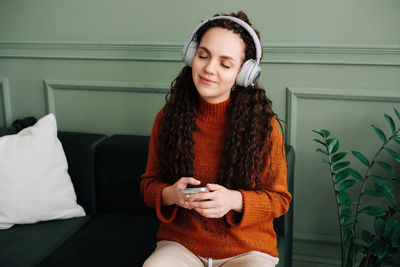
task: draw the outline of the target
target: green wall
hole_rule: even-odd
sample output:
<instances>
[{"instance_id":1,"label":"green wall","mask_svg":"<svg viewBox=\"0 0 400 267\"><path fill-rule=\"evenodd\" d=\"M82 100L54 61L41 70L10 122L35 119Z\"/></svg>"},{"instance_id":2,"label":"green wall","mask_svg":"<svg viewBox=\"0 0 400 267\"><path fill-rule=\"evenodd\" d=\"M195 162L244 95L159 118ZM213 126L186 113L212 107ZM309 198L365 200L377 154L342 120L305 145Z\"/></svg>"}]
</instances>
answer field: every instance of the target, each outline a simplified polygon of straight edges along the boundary
<instances>
[{"instance_id":1,"label":"green wall","mask_svg":"<svg viewBox=\"0 0 400 267\"><path fill-rule=\"evenodd\" d=\"M294 146L297 158L295 183L294 266L336 266L339 262L337 219L329 175L319 155L315 153L316 146L311 140L316 137L310 130L324 128L331 129L333 134L340 138L344 150L359 150L371 158L379 143L369 125L373 123L388 131L383 116L384 112L393 114L392 107L400 108L400 0L296 0L198 1L171 0L167 1L89 0L56 1L52 0L0 0L0 126L10 125L13 120L31 115L40 117L49 112L55 112L59 129L65 130L114 134L149 134L155 114L162 106L170 83L183 66L180 50L200 21L217 13L244 10L260 33L264 52L260 82L273 102L275 111L289 124L287 141Z\"/></svg>"}]
</instances>

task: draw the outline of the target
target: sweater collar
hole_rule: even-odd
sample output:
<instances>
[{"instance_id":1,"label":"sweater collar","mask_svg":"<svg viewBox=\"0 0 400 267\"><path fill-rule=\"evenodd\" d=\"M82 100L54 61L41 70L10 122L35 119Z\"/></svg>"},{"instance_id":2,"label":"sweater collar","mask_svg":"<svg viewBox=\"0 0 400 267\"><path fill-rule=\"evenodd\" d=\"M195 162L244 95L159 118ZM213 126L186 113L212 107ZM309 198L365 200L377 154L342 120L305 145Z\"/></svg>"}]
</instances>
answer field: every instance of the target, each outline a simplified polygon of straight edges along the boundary
<instances>
[{"instance_id":1,"label":"sweater collar","mask_svg":"<svg viewBox=\"0 0 400 267\"><path fill-rule=\"evenodd\" d=\"M230 102L230 98L222 102L221 102L214 104L209 103L199 96L199 104L198 117L200 120L212 123L219 123L226 122L227 120L227 109L228 105Z\"/></svg>"}]
</instances>

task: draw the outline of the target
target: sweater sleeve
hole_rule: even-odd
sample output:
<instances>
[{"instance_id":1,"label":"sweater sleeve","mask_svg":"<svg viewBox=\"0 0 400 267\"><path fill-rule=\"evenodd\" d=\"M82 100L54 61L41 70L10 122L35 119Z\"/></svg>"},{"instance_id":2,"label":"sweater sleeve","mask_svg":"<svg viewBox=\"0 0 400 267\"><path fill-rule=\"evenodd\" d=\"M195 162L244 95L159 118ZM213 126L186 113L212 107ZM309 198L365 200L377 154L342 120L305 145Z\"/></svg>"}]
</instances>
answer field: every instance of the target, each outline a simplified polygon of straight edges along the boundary
<instances>
[{"instance_id":1,"label":"sweater sleeve","mask_svg":"<svg viewBox=\"0 0 400 267\"><path fill-rule=\"evenodd\" d=\"M145 204L155 209L157 217L161 222L168 223L172 222L176 216L178 205L166 206L162 207L162 190L166 187L170 185L162 180L162 170L161 165L159 159L159 141L160 125L160 121L162 117L162 109L157 115L153 126L150 138L149 147L148 159L145 172L142 176L140 187L141 193L144 199Z\"/></svg>"},{"instance_id":2,"label":"sweater sleeve","mask_svg":"<svg viewBox=\"0 0 400 267\"><path fill-rule=\"evenodd\" d=\"M282 137L277 120L274 117L271 121L272 129L270 140L270 144L272 144L270 155L267 162L267 166L270 164L270 168L267 167L262 179L266 189L262 191L246 190L239 189L243 197L243 213L238 213L232 210L226 214L226 222L232 227L242 227L258 223L262 221L270 221L275 218L279 217L287 212L292 197L287 188L287 168L285 154Z\"/></svg>"}]
</instances>

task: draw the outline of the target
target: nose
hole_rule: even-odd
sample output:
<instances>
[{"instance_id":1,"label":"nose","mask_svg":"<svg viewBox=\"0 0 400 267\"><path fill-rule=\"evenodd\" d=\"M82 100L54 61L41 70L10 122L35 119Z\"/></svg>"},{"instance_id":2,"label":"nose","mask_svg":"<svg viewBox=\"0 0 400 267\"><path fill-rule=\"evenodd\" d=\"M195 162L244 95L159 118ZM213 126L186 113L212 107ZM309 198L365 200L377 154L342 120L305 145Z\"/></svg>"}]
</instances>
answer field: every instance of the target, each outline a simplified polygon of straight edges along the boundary
<instances>
[{"instance_id":1,"label":"nose","mask_svg":"<svg viewBox=\"0 0 400 267\"><path fill-rule=\"evenodd\" d=\"M205 66L205 70L207 73L214 74L216 73L216 61L214 60L209 60Z\"/></svg>"}]
</instances>

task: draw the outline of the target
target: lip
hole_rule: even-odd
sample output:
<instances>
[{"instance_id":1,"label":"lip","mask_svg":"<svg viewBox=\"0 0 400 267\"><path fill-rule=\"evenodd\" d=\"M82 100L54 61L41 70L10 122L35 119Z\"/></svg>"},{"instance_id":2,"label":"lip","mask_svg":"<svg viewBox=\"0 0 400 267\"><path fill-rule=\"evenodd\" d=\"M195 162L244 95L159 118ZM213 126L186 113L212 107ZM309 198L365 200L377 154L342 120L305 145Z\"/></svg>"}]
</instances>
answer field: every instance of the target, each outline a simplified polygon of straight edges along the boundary
<instances>
[{"instance_id":1,"label":"lip","mask_svg":"<svg viewBox=\"0 0 400 267\"><path fill-rule=\"evenodd\" d=\"M204 77L200 76L200 80L204 83L209 84L217 83L216 82L208 79Z\"/></svg>"}]
</instances>

